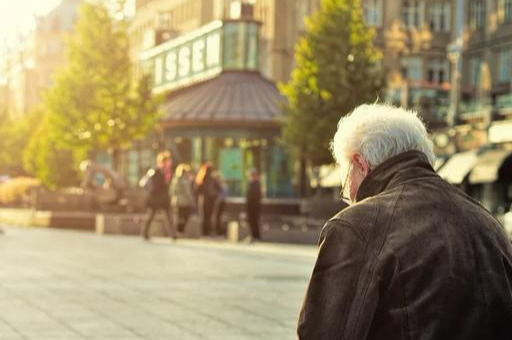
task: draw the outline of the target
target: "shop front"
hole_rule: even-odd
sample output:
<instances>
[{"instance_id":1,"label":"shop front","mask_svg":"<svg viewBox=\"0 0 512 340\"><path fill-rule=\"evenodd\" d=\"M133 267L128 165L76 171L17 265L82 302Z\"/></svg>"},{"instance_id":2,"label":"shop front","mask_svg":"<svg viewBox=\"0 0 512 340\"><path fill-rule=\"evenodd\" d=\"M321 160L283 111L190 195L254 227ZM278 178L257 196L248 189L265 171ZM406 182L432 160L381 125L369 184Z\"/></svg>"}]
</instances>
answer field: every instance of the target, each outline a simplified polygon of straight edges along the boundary
<instances>
[{"instance_id":1,"label":"shop front","mask_svg":"<svg viewBox=\"0 0 512 340\"><path fill-rule=\"evenodd\" d=\"M450 155L447 161L438 171L439 175L449 182L459 187L465 192L483 205L490 211L498 216L509 210L512 204L512 123L504 121L498 121L491 124L488 131L476 129L464 131L460 126L457 135L453 137L453 142L457 145L459 150L466 150Z\"/></svg>"},{"instance_id":2,"label":"shop front","mask_svg":"<svg viewBox=\"0 0 512 340\"><path fill-rule=\"evenodd\" d=\"M227 183L231 196L244 196L248 170L257 168L261 174L267 197L288 197L293 195L291 180L292 163L279 143L280 129L280 104L282 99L274 85L255 72L226 71L217 77L192 87L183 89L169 96L167 103L162 108L164 114L162 125L165 135L165 144L170 146L176 162L187 162L197 169L202 162L210 161L220 171Z\"/></svg>"},{"instance_id":3,"label":"shop front","mask_svg":"<svg viewBox=\"0 0 512 340\"><path fill-rule=\"evenodd\" d=\"M141 56L141 65L152 76L154 93L163 95L165 100L161 108L162 114L161 124L164 148L172 150L175 163L187 163L196 169L204 162L209 161L218 169L226 181L230 196L244 196L248 170L255 168L259 170L266 197L294 197L292 182L293 163L279 142L281 125L283 121L281 107L284 100L274 83L266 79L260 74L258 61L259 49L259 23L251 20L216 21L187 34L143 52Z\"/></svg>"},{"instance_id":4,"label":"shop front","mask_svg":"<svg viewBox=\"0 0 512 340\"><path fill-rule=\"evenodd\" d=\"M490 211L494 213L502 213L509 209L512 202L512 150L500 148L486 150L481 153L467 180L472 188L472 196L476 199Z\"/></svg>"}]
</instances>

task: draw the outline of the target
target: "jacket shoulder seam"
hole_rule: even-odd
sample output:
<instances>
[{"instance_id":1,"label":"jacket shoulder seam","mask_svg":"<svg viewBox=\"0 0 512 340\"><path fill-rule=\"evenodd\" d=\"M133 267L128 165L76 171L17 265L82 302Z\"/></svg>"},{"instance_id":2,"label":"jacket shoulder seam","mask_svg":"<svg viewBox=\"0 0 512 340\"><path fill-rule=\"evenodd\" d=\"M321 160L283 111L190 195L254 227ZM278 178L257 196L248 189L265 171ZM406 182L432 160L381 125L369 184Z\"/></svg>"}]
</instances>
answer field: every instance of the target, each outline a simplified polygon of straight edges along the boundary
<instances>
[{"instance_id":1,"label":"jacket shoulder seam","mask_svg":"<svg viewBox=\"0 0 512 340\"><path fill-rule=\"evenodd\" d=\"M326 224L325 229L335 228L337 229L342 228L346 228L351 230L358 238L358 239L364 243L367 243L367 240L361 232L355 227L349 223L340 219L336 218L334 218L329 220ZM336 234L336 238L338 239L338 237Z\"/></svg>"}]
</instances>

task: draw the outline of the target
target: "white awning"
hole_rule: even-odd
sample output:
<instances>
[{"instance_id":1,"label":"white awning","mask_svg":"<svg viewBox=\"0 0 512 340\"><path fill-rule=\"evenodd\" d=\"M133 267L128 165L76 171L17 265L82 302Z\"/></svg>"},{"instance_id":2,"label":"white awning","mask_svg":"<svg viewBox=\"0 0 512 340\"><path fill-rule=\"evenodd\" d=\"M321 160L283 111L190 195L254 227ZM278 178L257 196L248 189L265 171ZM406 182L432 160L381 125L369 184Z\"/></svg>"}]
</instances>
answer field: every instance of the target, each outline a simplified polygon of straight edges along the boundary
<instances>
[{"instance_id":1,"label":"white awning","mask_svg":"<svg viewBox=\"0 0 512 340\"><path fill-rule=\"evenodd\" d=\"M438 172L440 176L450 183L454 184L458 184L462 183L464 179L474 167L478 159L477 153L476 149L471 151L469 151L455 154L449 158L449 159L446 163Z\"/></svg>"},{"instance_id":2,"label":"white awning","mask_svg":"<svg viewBox=\"0 0 512 340\"><path fill-rule=\"evenodd\" d=\"M469 178L469 182L473 184L490 183L495 182L498 178L500 168L506 158L512 154L512 151L506 150L488 150L480 155L477 160L476 164L470 174Z\"/></svg>"},{"instance_id":3,"label":"white awning","mask_svg":"<svg viewBox=\"0 0 512 340\"><path fill-rule=\"evenodd\" d=\"M446 163L447 159L446 157L436 157L434 162L434 166L433 167L435 171L437 171Z\"/></svg>"},{"instance_id":4,"label":"white awning","mask_svg":"<svg viewBox=\"0 0 512 340\"><path fill-rule=\"evenodd\" d=\"M341 172L339 166L334 164L330 165L326 165L319 168L319 181L313 178L310 183L313 188L319 186L324 188L328 188L339 187L342 185L341 180Z\"/></svg>"}]
</instances>

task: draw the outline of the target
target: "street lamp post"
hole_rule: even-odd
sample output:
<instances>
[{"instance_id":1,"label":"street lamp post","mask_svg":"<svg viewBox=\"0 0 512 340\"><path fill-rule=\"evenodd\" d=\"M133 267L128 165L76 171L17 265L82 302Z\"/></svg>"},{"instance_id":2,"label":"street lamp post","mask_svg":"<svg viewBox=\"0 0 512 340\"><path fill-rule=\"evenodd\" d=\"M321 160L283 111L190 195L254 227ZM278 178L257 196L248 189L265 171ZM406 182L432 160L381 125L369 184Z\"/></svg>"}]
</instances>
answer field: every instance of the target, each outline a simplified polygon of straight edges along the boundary
<instances>
[{"instance_id":1,"label":"street lamp post","mask_svg":"<svg viewBox=\"0 0 512 340\"><path fill-rule=\"evenodd\" d=\"M453 43L455 44L449 46L448 58L451 64L451 76L450 99L450 104L448 112L447 121L448 126L452 128L455 124L459 111L460 102L461 82L461 47L457 46L457 42Z\"/></svg>"},{"instance_id":2,"label":"street lamp post","mask_svg":"<svg viewBox=\"0 0 512 340\"><path fill-rule=\"evenodd\" d=\"M455 20L453 28L454 36L454 41L447 47L448 57L451 63L451 82L450 105L447 121L449 127L453 127L455 125L459 111L461 87L461 82L462 60L461 60L463 49L463 40L465 21L464 13L465 0L456 0L455 5L455 14L454 16Z\"/></svg>"}]
</instances>

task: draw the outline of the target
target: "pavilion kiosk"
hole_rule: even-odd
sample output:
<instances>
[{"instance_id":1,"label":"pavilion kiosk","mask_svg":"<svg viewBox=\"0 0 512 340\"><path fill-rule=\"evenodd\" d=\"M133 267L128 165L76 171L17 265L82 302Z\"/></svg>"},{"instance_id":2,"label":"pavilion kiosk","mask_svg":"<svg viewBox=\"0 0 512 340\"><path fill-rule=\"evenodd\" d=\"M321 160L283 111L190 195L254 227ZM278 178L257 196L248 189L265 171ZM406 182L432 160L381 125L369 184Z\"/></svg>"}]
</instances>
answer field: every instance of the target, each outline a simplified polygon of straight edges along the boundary
<instances>
[{"instance_id":1,"label":"pavilion kiosk","mask_svg":"<svg viewBox=\"0 0 512 340\"><path fill-rule=\"evenodd\" d=\"M161 109L163 114L161 123L165 146L173 151L175 161L190 163L196 170L203 161L210 161L222 174L228 186L230 196L244 196L248 169L255 168L259 169L266 197L290 197L294 195L292 183L293 164L278 141L282 119L281 106L284 100L274 84L259 73L259 23L251 20L225 20L215 21L192 32L161 44L143 52L140 56L142 68L153 77L153 92L166 96Z\"/></svg>"}]
</instances>

